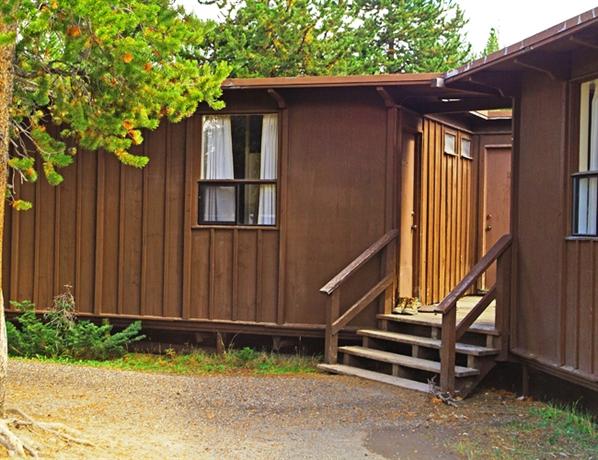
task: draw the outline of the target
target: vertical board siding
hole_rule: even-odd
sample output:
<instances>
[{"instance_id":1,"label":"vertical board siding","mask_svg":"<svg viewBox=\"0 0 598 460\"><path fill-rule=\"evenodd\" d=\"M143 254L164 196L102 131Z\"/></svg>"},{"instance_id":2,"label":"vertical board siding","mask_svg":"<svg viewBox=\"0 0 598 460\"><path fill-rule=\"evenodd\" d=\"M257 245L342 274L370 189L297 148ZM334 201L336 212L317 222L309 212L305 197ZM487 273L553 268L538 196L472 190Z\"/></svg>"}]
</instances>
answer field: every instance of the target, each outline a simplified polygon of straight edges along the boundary
<instances>
[{"instance_id":1,"label":"vertical board siding","mask_svg":"<svg viewBox=\"0 0 598 460\"><path fill-rule=\"evenodd\" d=\"M577 369L587 374L594 375L598 373L598 308L596 300L598 281L598 241L567 241L565 247L566 272L565 287L564 324L560 325L564 338L564 365Z\"/></svg>"},{"instance_id":2,"label":"vertical board siding","mask_svg":"<svg viewBox=\"0 0 598 460\"><path fill-rule=\"evenodd\" d=\"M35 212L20 212L13 210L13 222L14 224L12 237L18 241L18 248L13 246L11 270L12 270L11 279L13 286L11 290L11 300L34 300L33 293L34 286L35 246ZM16 187L17 192L23 199L32 202L35 207L35 186L28 184L24 184Z\"/></svg>"},{"instance_id":3,"label":"vertical board siding","mask_svg":"<svg viewBox=\"0 0 598 460\"><path fill-rule=\"evenodd\" d=\"M97 306L102 313L118 314L119 290L119 251L120 217L121 198L120 190L121 186L120 171L121 165L115 157L105 154L103 184L102 199L104 204L103 215L103 232L101 258L98 269L102 271L101 283L97 288L101 293L101 303Z\"/></svg>"},{"instance_id":4,"label":"vertical board siding","mask_svg":"<svg viewBox=\"0 0 598 460\"><path fill-rule=\"evenodd\" d=\"M374 88L353 89L290 91L284 95L289 109L289 148L286 209L286 267L284 297L284 319L290 323L324 324L328 297L318 290L355 258L386 232L385 221L388 210L387 196L388 186L385 179L387 175L387 110ZM352 278L343 288L343 307L350 305L353 295L360 295L372 284L360 283L361 278ZM258 285L258 294L265 315L271 311L267 298L271 289L268 281L264 279ZM265 250L267 243L274 245L273 237L263 232L264 256L274 249ZM265 256L263 262L264 274L275 269ZM371 308L368 312L373 323L375 310ZM360 323L357 318L352 324Z\"/></svg>"},{"instance_id":5,"label":"vertical board siding","mask_svg":"<svg viewBox=\"0 0 598 460\"><path fill-rule=\"evenodd\" d=\"M162 311L164 288L164 212L165 190L165 176L167 157L170 162L170 156L166 149L166 125L164 124L146 140L146 151L151 160L148 168L144 168L144 192L143 215L144 219L143 234L143 269L142 273L143 281L143 311L145 315L154 316L162 316Z\"/></svg>"},{"instance_id":6,"label":"vertical board siding","mask_svg":"<svg viewBox=\"0 0 598 460\"><path fill-rule=\"evenodd\" d=\"M443 151L443 143L444 129L441 123L428 119L424 119L423 138L421 153L421 197L420 220L421 231L419 257L419 289L421 301L426 304L440 301L461 279L470 269L474 261L471 248L474 244L476 214L472 198L472 179L475 169L475 162L458 156L446 155ZM460 146L457 138L457 148Z\"/></svg>"},{"instance_id":7,"label":"vertical board siding","mask_svg":"<svg viewBox=\"0 0 598 460\"><path fill-rule=\"evenodd\" d=\"M77 278L75 282L75 293L78 310L84 312L93 313L94 301L96 238L96 218L97 174L96 170L98 162L98 154L84 153L77 158L78 166L81 170L78 185L77 196L79 204L76 211L79 224L77 238L79 253L77 259Z\"/></svg>"},{"instance_id":8,"label":"vertical board siding","mask_svg":"<svg viewBox=\"0 0 598 460\"><path fill-rule=\"evenodd\" d=\"M148 154L151 163L143 170L123 166L110 154L81 152L75 165L64 170L65 181L60 188L51 187L42 177L36 184L16 184L16 193L33 203L34 209L28 213L7 209L3 270L6 301L32 299L41 310L49 307L54 296L61 292L65 284L73 285L78 311L92 314L116 314L132 317L183 318L185 264L188 257L189 318L202 319L276 322L279 239L277 230L219 228L211 229L197 227L185 213L185 207L197 207L195 186L186 184L188 179L194 184L198 177L197 160L188 156L199 156L201 136L187 132L198 127L197 117L188 122L174 125L164 124L156 132L146 133L145 145L134 152Z\"/></svg>"},{"instance_id":9,"label":"vertical board siding","mask_svg":"<svg viewBox=\"0 0 598 460\"><path fill-rule=\"evenodd\" d=\"M183 289L183 267L184 251L183 246L185 222L184 217L185 187L180 184L185 184L185 123L167 125L170 132L169 140L166 184L165 215L165 274L164 317L182 317Z\"/></svg>"}]
</instances>

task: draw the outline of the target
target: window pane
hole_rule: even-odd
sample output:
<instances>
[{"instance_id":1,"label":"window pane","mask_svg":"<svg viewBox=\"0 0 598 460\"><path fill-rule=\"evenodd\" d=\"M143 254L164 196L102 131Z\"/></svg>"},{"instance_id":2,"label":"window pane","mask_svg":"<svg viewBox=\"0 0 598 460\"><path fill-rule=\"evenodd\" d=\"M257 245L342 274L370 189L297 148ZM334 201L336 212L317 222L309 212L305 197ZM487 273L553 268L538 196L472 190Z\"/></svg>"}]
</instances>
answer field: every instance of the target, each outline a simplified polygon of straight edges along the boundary
<instances>
[{"instance_id":1,"label":"window pane","mask_svg":"<svg viewBox=\"0 0 598 460\"><path fill-rule=\"evenodd\" d=\"M258 224L263 225L276 225L276 184L263 184L259 186L259 201Z\"/></svg>"},{"instance_id":2,"label":"window pane","mask_svg":"<svg viewBox=\"0 0 598 460\"><path fill-rule=\"evenodd\" d=\"M223 185L213 185L201 184L199 194L199 219L200 223L209 223L213 222L232 223L236 223L236 199L235 186Z\"/></svg>"},{"instance_id":3,"label":"window pane","mask_svg":"<svg viewBox=\"0 0 598 460\"><path fill-rule=\"evenodd\" d=\"M456 136L450 133L445 133L444 140L444 152L448 154L455 155L456 153L455 146L456 140Z\"/></svg>"},{"instance_id":4,"label":"window pane","mask_svg":"<svg viewBox=\"0 0 598 460\"><path fill-rule=\"evenodd\" d=\"M582 235L596 235L597 231L598 201L598 177L580 177L575 179L574 183L577 188L575 194L577 201L575 233Z\"/></svg>"},{"instance_id":5,"label":"window pane","mask_svg":"<svg viewBox=\"0 0 598 460\"><path fill-rule=\"evenodd\" d=\"M260 179L261 146L262 124L263 115L240 115L232 117L232 138L234 165L234 175L236 179Z\"/></svg>"},{"instance_id":6,"label":"window pane","mask_svg":"<svg viewBox=\"0 0 598 460\"><path fill-rule=\"evenodd\" d=\"M240 215L240 224L247 225L276 225L276 184L239 184L239 191L240 201L243 205L239 211Z\"/></svg>"},{"instance_id":7,"label":"window pane","mask_svg":"<svg viewBox=\"0 0 598 460\"><path fill-rule=\"evenodd\" d=\"M202 179L276 179L277 175L278 140L277 125L277 115L273 114L266 115L232 115L203 116L202 157Z\"/></svg>"},{"instance_id":8,"label":"window pane","mask_svg":"<svg viewBox=\"0 0 598 460\"><path fill-rule=\"evenodd\" d=\"M258 225L259 199L259 186L255 184L245 184L240 186L240 200L243 205L240 211L240 223L247 225Z\"/></svg>"},{"instance_id":9,"label":"window pane","mask_svg":"<svg viewBox=\"0 0 598 460\"><path fill-rule=\"evenodd\" d=\"M461 141L461 156L466 157L464 158L472 159L471 152L471 141L468 139L463 138Z\"/></svg>"},{"instance_id":10,"label":"window pane","mask_svg":"<svg viewBox=\"0 0 598 460\"><path fill-rule=\"evenodd\" d=\"M231 117L227 116L204 116L202 126L202 158L201 179L234 179L233 160L233 151L231 129Z\"/></svg>"}]
</instances>

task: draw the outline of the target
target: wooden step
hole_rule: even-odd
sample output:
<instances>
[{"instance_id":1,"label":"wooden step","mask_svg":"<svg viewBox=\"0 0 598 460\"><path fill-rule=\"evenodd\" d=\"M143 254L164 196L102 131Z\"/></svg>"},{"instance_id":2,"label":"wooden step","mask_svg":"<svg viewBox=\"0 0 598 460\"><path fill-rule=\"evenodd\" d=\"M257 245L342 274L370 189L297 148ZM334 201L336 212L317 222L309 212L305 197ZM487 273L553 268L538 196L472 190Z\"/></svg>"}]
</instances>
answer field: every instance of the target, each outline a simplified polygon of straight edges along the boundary
<instances>
[{"instance_id":1,"label":"wooden step","mask_svg":"<svg viewBox=\"0 0 598 460\"><path fill-rule=\"evenodd\" d=\"M441 349L441 340L437 339L406 334L379 330L372 330L366 329L357 331L357 335L378 339L420 346L430 348L437 349ZM485 356L496 355L500 352L497 349L474 345L460 343L456 343L456 352L462 354L478 356Z\"/></svg>"},{"instance_id":2,"label":"wooden step","mask_svg":"<svg viewBox=\"0 0 598 460\"><path fill-rule=\"evenodd\" d=\"M442 318L441 315L427 314L431 318L422 318L423 314L414 316L393 314L377 314L378 319L410 324L441 328L442 324L441 323ZM467 330L470 332L488 335L499 336L500 334L493 325L479 324L474 324Z\"/></svg>"},{"instance_id":3,"label":"wooden step","mask_svg":"<svg viewBox=\"0 0 598 460\"><path fill-rule=\"evenodd\" d=\"M358 377L404 388L417 391L428 393L430 392L430 385L412 380L396 377L381 373L345 365L337 364L319 364L317 368L327 372L338 374Z\"/></svg>"},{"instance_id":4,"label":"wooden step","mask_svg":"<svg viewBox=\"0 0 598 460\"><path fill-rule=\"evenodd\" d=\"M358 346L344 346L339 348L339 352L346 353L351 355L369 359L421 370L434 373L440 373L440 362L407 356ZM479 374L479 370L477 369L459 366L455 366L455 377L464 377L475 376Z\"/></svg>"}]
</instances>

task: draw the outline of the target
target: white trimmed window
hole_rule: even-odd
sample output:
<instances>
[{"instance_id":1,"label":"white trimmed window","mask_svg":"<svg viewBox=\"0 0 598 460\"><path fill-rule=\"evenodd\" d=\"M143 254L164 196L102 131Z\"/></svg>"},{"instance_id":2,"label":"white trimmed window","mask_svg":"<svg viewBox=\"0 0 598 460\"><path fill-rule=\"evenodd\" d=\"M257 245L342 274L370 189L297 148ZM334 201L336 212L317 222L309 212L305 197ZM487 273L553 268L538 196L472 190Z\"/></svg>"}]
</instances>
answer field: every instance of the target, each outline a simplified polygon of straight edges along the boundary
<instances>
[{"instance_id":1,"label":"white trimmed window","mask_svg":"<svg viewBox=\"0 0 598 460\"><path fill-rule=\"evenodd\" d=\"M460 149L461 157L472 160L473 158L471 150L471 141L470 139L465 137L461 137L461 142Z\"/></svg>"},{"instance_id":2,"label":"white trimmed window","mask_svg":"<svg viewBox=\"0 0 598 460\"><path fill-rule=\"evenodd\" d=\"M241 225L272 226L276 225L278 161L278 116L274 114L252 114L250 115L214 115L204 116L202 120L202 147L201 176L199 183L198 223L205 225Z\"/></svg>"},{"instance_id":3,"label":"white trimmed window","mask_svg":"<svg viewBox=\"0 0 598 460\"><path fill-rule=\"evenodd\" d=\"M444 138L444 153L450 155L457 155L456 146L457 137L455 133L447 131L445 131Z\"/></svg>"},{"instance_id":4,"label":"white trimmed window","mask_svg":"<svg viewBox=\"0 0 598 460\"><path fill-rule=\"evenodd\" d=\"M580 119L579 156L577 172L573 173L573 234L584 236L598 236L598 79L582 83L580 93Z\"/></svg>"}]
</instances>

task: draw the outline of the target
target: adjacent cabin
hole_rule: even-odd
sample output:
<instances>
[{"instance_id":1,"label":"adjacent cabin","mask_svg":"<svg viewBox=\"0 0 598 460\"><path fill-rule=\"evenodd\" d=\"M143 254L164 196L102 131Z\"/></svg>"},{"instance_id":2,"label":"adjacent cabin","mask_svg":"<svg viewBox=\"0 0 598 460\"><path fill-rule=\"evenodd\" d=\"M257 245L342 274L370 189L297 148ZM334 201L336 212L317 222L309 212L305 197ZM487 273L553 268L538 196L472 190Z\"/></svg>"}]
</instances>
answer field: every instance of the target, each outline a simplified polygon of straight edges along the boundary
<instances>
[{"instance_id":1,"label":"adjacent cabin","mask_svg":"<svg viewBox=\"0 0 598 460\"><path fill-rule=\"evenodd\" d=\"M512 263L509 279L510 293L508 312L509 358L564 379L598 391L598 90L598 9L593 9L521 42L447 74L442 82L448 87L468 89L485 87L489 93L509 95L513 101L512 205L511 209Z\"/></svg>"},{"instance_id":2,"label":"adjacent cabin","mask_svg":"<svg viewBox=\"0 0 598 460\"><path fill-rule=\"evenodd\" d=\"M325 369L429 392L431 376L443 391L469 393L499 361L514 361L598 391L598 20L595 9L448 74L232 79L223 84L226 109L215 112L204 105L185 123L162 125L138 148L152 159L143 171L125 167L108 154L85 153L66 171L64 184L56 189L43 182L16 185L16 192L34 203L33 211L7 213L3 288L7 299L30 300L44 310L66 283L73 287L80 316L118 320L143 319L144 327L164 330L317 337L325 339ZM400 314L405 303L422 304L413 315Z\"/></svg>"}]
</instances>

